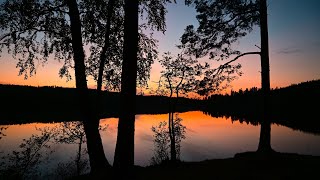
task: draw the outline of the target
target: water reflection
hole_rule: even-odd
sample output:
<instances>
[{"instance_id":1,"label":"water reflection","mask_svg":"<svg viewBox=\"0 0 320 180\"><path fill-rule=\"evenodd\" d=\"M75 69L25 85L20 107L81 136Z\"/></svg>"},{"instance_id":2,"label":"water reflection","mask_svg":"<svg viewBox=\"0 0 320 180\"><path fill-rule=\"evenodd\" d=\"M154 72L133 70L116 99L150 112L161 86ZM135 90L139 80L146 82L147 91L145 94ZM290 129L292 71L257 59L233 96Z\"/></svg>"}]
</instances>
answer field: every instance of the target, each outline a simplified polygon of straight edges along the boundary
<instances>
[{"instance_id":1,"label":"water reflection","mask_svg":"<svg viewBox=\"0 0 320 180\"><path fill-rule=\"evenodd\" d=\"M78 147L77 151L75 156L69 157L70 161L65 163L59 163L57 169L56 168L56 173L59 177L64 178L74 176L78 176L83 173L88 172L89 168L88 160L83 158L87 153L87 149L82 145L86 142L85 130L84 132L83 122L64 122L65 123L62 123L60 129L59 127L60 132L56 134L55 140L57 143L76 144ZM68 171L64 170L68 169Z\"/></svg>"},{"instance_id":2,"label":"water reflection","mask_svg":"<svg viewBox=\"0 0 320 180\"><path fill-rule=\"evenodd\" d=\"M15 173L19 176L23 176L30 179L30 174L32 174L32 179L36 179L35 174L39 177L49 179L54 177L61 179L74 175L88 172L88 157L86 149L86 140L84 134L83 127L80 122L65 122L67 123L44 124L36 123L17 125L9 125L3 126L1 133L5 135L0 141L0 155L3 159L0 162L0 166L2 177L8 173L12 174L12 168L16 171L22 170L22 173ZM178 119L182 119L179 123L186 128L185 139L181 138L180 149L180 159L183 161L199 161L207 159L216 159L233 157L236 153L256 150L258 146L260 134L260 128L259 123L247 121L234 120L230 117L214 117L199 111L190 111L192 112L179 113ZM142 166L150 165L150 159L155 156L155 145L154 136L155 132L162 133L167 133L167 122L168 118L167 114L159 114L155 115L136 115L135 144L135 164ZM284 126L275 124L271 124L271 144L273 149L280 152L285 152L315 155L320 155L320 136L293 130ZM100 121L101 126L100 131L105 153L108 159L113 159L117 133L117 118L107 118ZM164 159L169 158L168 144L161 151L168 152L159 159ZM168 143L168 134L160 138L164 138L164 142ZM29 159L30 163L26 163L23 159ZM152 127L158 130L152 131Z\"/></svg>"},{"instance_id":3,"label":"water reflection","mask_svg":"<svg viewBox=\"0 0 320 180\"><path fill-rule=\"evenodd\" d=\"M53 151L50 150L50 142L53 138L54 134L52 129L46 128L40 129L36 128L37 131L40 131L40 134L32 134L31 137L22 140L22 142L17 149L12 151L12 152L7 154L7 155L2 157L3 162L1 168L1 174L2 178L13 179L33 179L40 176L40 172L37 171L38 167L41 162L45 162L49 156Z\"/></svg>"},{"instance_id":4,"label":"water reflection","mask_svg":"<svg viewBox=\"0 0 320 180\"><path fill-rule=\"evenodd\" d=\"M85 147L86 143L86 138L84 128L82 122L62 122L64 123L52 124L37 124L37 123L21 125L11 125L11 131L8 132L10 135L8 140L3 143L9 145L7 148L3 147L2 149L6 151L1 153L0 172L0 180L4 177L7 179L40 179L52 177L60 179L64 179L68 177L80 175L89 172L88 153ZM98 130L103 131L107 130L107 126L100 126ZM17 145L19 139L14 137L17 135L23 138ZM26 134L19 134L25 130ZM0 128L3 130L8 128Z\"/></svg>"},{"instance_id":5,"label":"water reflection","mask_svg":"<svg viewBox=\"0 0 320 180\"><path fill-rule=\"evenodd\" d=\"M169 124L165 121L160 122L157 126L152 126L151 131L152 129L154 140L154 155L151 159L151 165L154 165L166 163L169 161L169 150L172 151L172 147L174 147L174 154L172 152L170 153L171 157L170 161L175 160L180 160L181 141L186 138L185 134L186 132L186 128L182 123L183 118L180 118L178 113L176 113L174 118L173 119L169 119ZM172 158L173 154L174 156L176 157ZM173 137L174 141L172 142ZM170 127L170 123L172 124Z\"/></svg>"}]
</instances>

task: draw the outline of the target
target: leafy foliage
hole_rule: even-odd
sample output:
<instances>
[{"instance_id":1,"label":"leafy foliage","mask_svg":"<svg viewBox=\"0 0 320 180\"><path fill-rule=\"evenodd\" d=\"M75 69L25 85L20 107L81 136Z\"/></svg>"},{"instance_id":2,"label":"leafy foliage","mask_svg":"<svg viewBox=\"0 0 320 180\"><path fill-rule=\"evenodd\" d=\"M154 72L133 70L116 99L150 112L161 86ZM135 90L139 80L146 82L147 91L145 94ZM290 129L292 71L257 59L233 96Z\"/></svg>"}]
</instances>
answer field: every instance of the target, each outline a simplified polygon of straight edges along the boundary
<instances>
[{"instance_id":1,"label":"leafy foliage","mask_svg":"<svg viewBox=\"0 0 320 180\"><path fill-rule=\"evenodd\" d=\"M18 179L35 178L36 176L40 176L40 174L37 170L37 168L42 161L43 163L44 157L45 158L54 151L50 151L50 143L53 138L54 134L54 129L45 128L41 129L37 129L42 133L39 135L33 135L28 139L23 139L23 142L19 146L19 150L14 151L6 156L2 157L7 163L0 171L1 176L11 179Z\"/></svg>"},{"instance_id":2,"label":"leafy foliage","mask_svg":"<svg viewBox=\"0 0 320 180\"><path fill-rule=\"evenodd\" d=\"M163 69L161 73L160 79L158 83L158 87L155 93L163 95L168 95L172 97L174 93L178 98L180 94L187 95L187 93L197 91L197 85L199 82L199 77L200 79L203 75L204 70L209 69L209 65L210 64L206 63L202 66L198 61L191 58L183 54L179 54L175 57L172 56L170 52L166 52L163 56L159 61Z\"/></svg>"},{"instance_id":3,"label":"leafy foliage","mask_svg":"<svg viewBox=\"0 0 320 180\"><path fill-rule=\"evenodd\" d=\"M259 1L255 0L187 0L186 5L194 5L196 9L199 26L196 28L192 25L187 26L184 33L181 37L181 44L177 47L184 49L186 54L198 58L206 57L209 56L209 58L217 61L224 60L236 56L235 61L241 54L241 52L233 49L232 44L239 40L242 36L243 37L253 30L253 26L259 24ZM230 82L243 74L240 70L241 66L242 65L238 64L233 65L230 61L221 65L214 69L211 69L205 72L205 77L200 81L198 94L203 95L207 95L220 89L223 89L229 86ZM253 55L258 53L249 53Z\"/></svg>"},{"instance_id":4,"label":"leafy foliage","mask_svg":"<svg viewBox=\"0 0 320 180\"><path fill-rule=\"evenodd\" d=\"M167 125L168 124L165 121L161 122L160 122L158 126L154 127L153 125L151 129L154 134L154 140L155 150L154 155L151 159L151 164L156 165L154 164L159 164L164 161L168 161L169 159L169 147L170 149L169 142L170 142L168 128L166 127Z\"/></svg>"},{"instance_id":5,"label":"leafy foliage","mask_svg":"<svg viewBox=\"0 0 320 180\"><path fill-rule=\"evenodd\" d=\"M77 144L84 143L86 142L85 138L85 134L82 122L63 122L59 128L60 133L59 131L55 137L55 141L58 143L74 144L77 140L78 141Z\"/></svg>"},{"instance_id":6,"label":"leafy foliage","mask_svg":"<svg viewBox=\"0 0 320 180\"><path fill-rule=\"evenodd\" d=\"M208 95L214 92L216 92L220 91L229 87L231 81L235 80L237 77L242 75L242 71L240 70L241 66L241 64L232 65L228 64L223 64L225 65L221 65L217 68L213 68L208 70L204 72L205 75L203 79L197 81L197 90L196 92L200 95Z\"/></svg>"},{"instance_id":7,"label":"leafy foliage","mask_svg":"<svg viewBox=\"0 0 320 180\"><path fill-rule=\"evenodd\" d=\"M247 0L214 0L210 1L204 0L194 0L193 3L197 11L197 17L199 24L196 30L193 25L187 26L184 33L181 38L182 46L188 49L188 53L196 56L197 57L202 57L209 54L211 59L222 60L228 58L232 55L241 53L238 51L232 50L231 45L252 30L253 26L259 23L259 18L258 13L259 5L257 1Z\"/></svg>"},{"instance_id":8,"label":"leafy foliage","mask_svg":"<svg viewBox=\"0 0 320 180\"><path fill-rule=\"evenodd\" d=\"M165 16L167 12L165 5L168 3L176 3L176 0L141 0L140 3L141 4L140 9L141 18L146 20L147 22L147 24L151 29L152 30L156 29L158 31L165 32L166 28L165 20Z\"/></svg>"},{"instance_id":9,"label":"leafy foliage","mask_svg":"<svg viewBox=\"0 0 320 180\"><path fill-rule=\"evenodd\" d=\"M178 113L174 115L176 116L173 122L173 129L175 133L175 147L176 151L177 159L180 159L181 141L186 138L185 135L186 131L186 127L182 125L182 121L183 119L178 116Z\"/></svg>"},{"instance_id":10,"label":"leafy foliage","mask_svg":"<svg viewBox=\"0 0 320 180\"><path fill-rule=\"evenodd\" d=\"M71 161L66 163L59 163L55 173L62 178L70 177L74 176L78 176L86 172L89 168L89 166L88 159L83 158L83 156L87 155L88 153L86 148L82 148L83 144L86 143L86 136L83 123L79 121L75 122L63 122L57 129L57 131L55 137L54 136L55 143L76 144L77 144L78 148L78 150L75 157L71 157ZM99 130L104 131L106 130L108 126L99 126ZM63 171L66 167L70 170L67 172Z\"/></svg>"},{"instance_id":11,"label":"leafy foliage","mask_svg":"<svg viewBox=\"0 0 320 180\"><path fill-rule=\"evenodd\" d=\"M32 0L30 1L14 0L12 1L6 1L1 4L0 8L0 30L1 34L0 43L0 47L2 50L5 46L8 53L12 54L14 58L18 59L17 68L19 68L19 75L24 75L26 79L36 73L37 62L43 65L46 64L50 54L53 54L54 58L59 61L64 61L64 64L60 71L60 75L66 75L69 80L71 77L67 68L68 67L72 66L71 58L73 57L72 52L70 30L70 24L66 18L67 9L63 1L44 1Z\"/></svg>"},{"instance_id":12,"label":"leafy foliage","mask_svg":"<svg viewBox=\"0 0 320 180\"><path fill-rule=\"evenodd\" d=\"M159 123L159 125L155 127L153 125L151 129L154 134L154 142L155 148L154 155L151 159L151 164L154 165L163 163L169 160L170 139L170 133L168 129L168 124L164 121ZM173 128L175 132L175 141L176 159L180 159L180 155L181 143L182 139L185 139L186 127L182 125L182 120L184 120L177 115L176 113L173 125L174 124Z\"/></svg>"},{"instance_id":13,"label":"leafy foliage","mask_svg":"<svg viewBox=\"0 0 320 180\"><path fill-rule=\"evenodd\" d=\"M54 152L52 149L52 145L59 143L74 144L78 144L78 151L74 157L70 157L72 160L66 163L59 163L55 173L56 176L60 176L65 178L74 175L79 175L88 171L89 167L88 159L82 157L88 154L86 148L82 148L83 144L86 143L84 128L82 122L62 122L59 126L55 126L51 128L47 127L41 128L36 128L41 134L34 134L28 139L23 139L21 144L19 145L19 149L11 152L11 153L1 157L3 161L0 165L0 178L8 176L9 178L16 179L16 178L20 179L42 177L43 179L43 173L42 175L38 168L45 165L42 164L46 162L48 157L49 159L49 155ZM105 131L107 128L107 126L100 126L98 130ZM62 168L68 168L68 172Z\"/></svg>"},{"instance_id":14,"label":"leafy foliage","mask_svg":"<svg viewBox=\"0 0 320 180\"><path fill-rule=\"evenodd\" d=\"M21 0L7 1L1 3L0 10L0 50L7 49L7 53L11 53L13 57L19 60L17 67L19 70L19 75L23 75L27 78L35 74L39 64L45 65L52 55L55 60L62 61L63 65L59 71L60 77L66 76L68 81L71 79L70 68L74 68L73 55L73 50L71 44L71 33L68 7L64 1L50 0L43 1L39 0L25 1ZM108 8L108 0L88 1L81 0L77 2L80 15L83 44L86 48L87 54L86 60L87 74L97 80L100 59L105 42L107 19L109 13ZM168 0L156 0L154 1L142 1L140 6L141 18L147 22L140 24L137 82L141 86L145 86L148 79L149 79L151 66L157 57L157 41L151 36L146 35L143 30L152 29L165 32L165 5L172 2ZM106 53L107 60L105 64L105 70L103 78L106 89L120 91L121 72L121 68L123 56L123 44L124 0L119 1L115 1L114 10L109 37L110 45Z\"/></svg>"}]
</instances>

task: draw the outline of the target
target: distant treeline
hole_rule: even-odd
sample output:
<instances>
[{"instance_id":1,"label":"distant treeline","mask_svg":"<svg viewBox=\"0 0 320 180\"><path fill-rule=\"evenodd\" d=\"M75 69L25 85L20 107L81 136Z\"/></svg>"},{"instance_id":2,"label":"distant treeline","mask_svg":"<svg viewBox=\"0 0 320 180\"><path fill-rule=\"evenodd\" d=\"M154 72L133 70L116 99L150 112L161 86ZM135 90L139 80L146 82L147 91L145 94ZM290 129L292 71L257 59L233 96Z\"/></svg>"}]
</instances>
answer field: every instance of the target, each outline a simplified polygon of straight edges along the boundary
<instances>
[{"instance_id":1,"label":"distant treeline","mask_svg":"<svg viewBox=\"0 0 320 180\"><path fill-rule=\"evenodd\" d=\"M0 85L0 97L1 101L0 116L0 124L7 124L11 122L15 123L36 122L47 122L71 120L81 120L81 112L79 112L79 106L81 99L78 98L76 88L67 88L51 86L40 87L13 85ZM137 99L136 110L137 114L159 114L168 112L168 108L169 98L164 96L147 96L137 95ZM119 98L119 93L103 91L102 97L100 100L101 104L97 105L102 109L101 117L118 117L120 103ZM181 97L178 99L176 109L179 112L200 109L200 100ZM90 94L92 101L92 105L95 105L97 98L96 90L91 89Z\"/></svg>"},{"instance_id":2,"label":"distant treeline","mask_svg":"<svg viewBox=\"0 0 320 180\"><path fill-rule=\"evenodd\" d=\"M292 128L320 134L320 117L318 113L320 109L320 80L313 80L311 81L303 82L298 84L294 84L283 88L276 88L271 90L270 101L270 114L271 122L284 125ZM261 118L262 96L261 89L254 87L253 88L231 92L231 94L219 95L213 95L207 98L204 106L203 107L205 112L216 117L223 116L230 117L234 120L244 121L257 125Z\"/></svg>"},{"instance_id":3,"label":"distant treeline","mask_svg":"<svg viewBox=\"0 0 320 180\"><path fill-rule=\"evenodd\" d=\"M77 120L82 120L81 112L79 112L79 99L77 96L76 89L72 88L52 87L40 87L9 85L0 85L0 97L1 101L0 116L0 124L11 124L33 122L55 122ZM320 80L314 80L292 85L282 88L278 88L272 89L270 99L271 109L270 114L271 122L279 124L296 129L319 134L320 132L320 117L318 113L320 105ZM235 121L245 122L258 125L261 118L262 95L260 88L254 87L249 89L234 91L229 94L212 95L204 100L191 99L187 98L179 98L175 111L182 112L193 110L201 110L210 115L216 117L230 117ZM137 101L136 110L137 114L157 114L168 113L169 98L164 96L147 96L137 95ZM119 111L119 93L104 91L102 97L100 106L102 110L101 118L114 117L118 117ZM95 90L90 90L90 94L94 105L97 95Z\"/></svg>"}]
</instances>

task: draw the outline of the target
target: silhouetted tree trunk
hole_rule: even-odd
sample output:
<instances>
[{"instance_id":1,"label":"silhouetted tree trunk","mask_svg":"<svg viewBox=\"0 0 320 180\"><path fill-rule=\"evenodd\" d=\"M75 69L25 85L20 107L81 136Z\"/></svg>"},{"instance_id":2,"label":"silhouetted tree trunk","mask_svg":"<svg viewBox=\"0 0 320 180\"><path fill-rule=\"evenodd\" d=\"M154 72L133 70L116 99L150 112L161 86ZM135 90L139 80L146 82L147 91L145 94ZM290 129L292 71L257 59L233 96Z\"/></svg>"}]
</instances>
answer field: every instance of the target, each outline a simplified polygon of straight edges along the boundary
<instances>
[{"instance_id":1,"label":"silhouetted tree trunk","mask_svg":"<svg viewBox=\"0 0 320 180\"><path fill-rule=\"evenodd\" d=\"M114 167L124 169L131 169L134 164L134 142L135 118L136 88L137 66L138 37L138 0L125 0L125 4L124 39L123 60L121 82L121 91L120 95L121 105L118 126L118 131L117 140L114 159Z\"/></svg>"},{"instance_id":2,"label":"silhouetted tree trunk","mask_svg":"<svg viewBox=\"0 0 320 180\"><path fill-rule=\"evenodd\" d=\"M170 145L170 160L173 162L177 161L176 160L176 150L175 135L174 118L174 106L175 106L172 99L172 92L169 101L170 105L168 106L170 107L169 112L169 129Z\"/></svg>"},{"instance_id":3,"label":"silhouetted tree trunk","mask_svg":"<svg viewBox=\"0 0 320 180\"><path fill-rule=\"evenodd\" d=\"M109 0L108 5L108 12L106 28L104 47L102 49L100 58L99 73L98 75L97 86L98 93L99 97L102 89L103 73L106 60L107 56L106 55L107 49L109 48L110 40L110 29L113 14L114 4L115 4L115 0Z\"/></svg>"},{"instance_id":4,"label":"silhouetted tree trunk","mask_svg":"<svg viewBox=\"0 0 320 180\"><path fill-rule=\"evenodd\" d=\"M169 98L169 103L168 124L169 133L170 143L170 158L171 162L175 162L176 160L176 151L175 140L174 123L174 107L175 105L172 99L173 93L173 88L171 82L171 80L168 75L167 77L167 81L168 79L170 93Z\"/></svg>"},{"instance_id":5,"label":"silhouetted tree trunk","mask_svg":"<svg viewBox=\"0 0 320 180\"><path fill-rule=\"evenodd\" d=\"M78 153L76 159L77 174L79 176L81 172L80 170L81 156L82 144L83 140L83 136L80 136L80 138L78 146Z\"/></svg>"},{"instance_id":6,"label":"silhouetted tree trunk","mask_svg":"<svg viewBox=\"0 0 320 180\"><path fill-rule=\"evenodd\" d=\"M95 118L92 106L89 97L89 92L87 87L87 83L85 70L85 66L84 62L85 58L82 40L80 16L76 0L70 0L66 1L69 8L69 12L71 28L72 40L72 45L75 65L75 69L76 87L78 91L80 106L79 111L83 112L84 118L84 123L83 121L87 142L87 146L90 162L91 172L96 172L106 167L110 166L105 156L103 149L101 138L98 127L99 127L99 119Z\"/></svg>"},{"instance_id":7,"label":"silhouetted tree trunk","mask_svg":"<svg viewBox=\"0 0 320 180\"><path fill-rule=\"evenodd\" d=\"M104 45L101 51L101 54L99 60L100 60L99 67L98 77L97 84L97 93L95 107L96 105L96 118L100 120L100 116L103 111L103 97L102 90L103 74L105 65L107 58L107 51L110 45L110 41L111 27L112 19L114 12L114 10L115 0L109 0L108 5L107 7L108 11L106 26L106 30L105 34Z\"/></svg>"},{"instance_id":8,"label":"silhouetted tree trunk","mask_svg":"<svg viewBox=\"0 0 320 180\"><path fill-rule=\"evenodd\" d=\"M260 0L260 24L261 46L261 70L262 92L263 100L262 115L262 119L260 135L260 139L258 149L259 152L267 152L271 151L271 135L270 131L271 131L270 113L269 108L270 110L270 105L269 101L270 95L270 79L269 58L269 54L268 33L268 29L267 8L267 4L266 0Z\"/></svg>"},{"instance_id":9,"label":"silhouetted tree trunk","mask_svg":"<svg viewBox=\"0 0 320 180\"><path fill-rule=\"evenodd\" d=\"M169 120L171 123L170 131L171 130L170 136L171 146L170 144L171 152L171 160L172 162L176 162L177 161L177 157L176 140L175 128L174 117L174 113L175 113L178 102L179 94L178 90L176 88L176 98L173 102L172 98L172 94L170 97L170 108L171 106L170 113L169 117L170 116ZM177 87L178 89L178 86Z\"/></svg>"}]
</instances>

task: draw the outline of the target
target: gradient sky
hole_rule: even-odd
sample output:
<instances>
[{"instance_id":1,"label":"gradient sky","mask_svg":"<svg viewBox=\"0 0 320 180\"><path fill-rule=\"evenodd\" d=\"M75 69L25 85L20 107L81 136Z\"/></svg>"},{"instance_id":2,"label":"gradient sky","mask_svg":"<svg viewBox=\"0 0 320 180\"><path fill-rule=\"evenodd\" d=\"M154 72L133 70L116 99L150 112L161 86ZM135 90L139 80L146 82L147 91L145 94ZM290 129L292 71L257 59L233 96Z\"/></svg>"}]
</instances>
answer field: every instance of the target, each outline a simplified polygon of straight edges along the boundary
<instances>
[{"instance_id":1,"label":"gradient sky","mask_svg":"<svg viewBox=\"0 0 320 180\"><path fill-rule=\"evenodd\" d=\"M271 87L283 87L292 84L316 79L320 79L320 14L320 0L268 0L269 36L270 60ZM13 59L10 55L2 53L0 59L0 83L40 86L51 85L70 87L75 87L75 81L66 82L66 79L59 78L58 74L59 68L63 65L56 61L51 61L43 67L39 64L36 75L25 80L23 76L18 76L18 69L15 68L17 61ZM178 52L175 46L179 41L179 39L185 27L190 24L197 25L196 14L194 8L184 6L182 0L177 0L179 4L170 4L168 7L168 13L166 17L167 26L167 30L164 35L160 33L155 33L155 37L159 40L159 45L160 57L163 52L170 51L174 53ZM243 66L242 70L244 74L232 83L232 89L237 90L240 88L260 87L261 82L260 77L260 65L259 56L255 55L242 57L238 62ZM260 45L259 28L255 28L250 34L235 44L235 47L243 52L250 51L259 51L255 45ZM151 74L151 81L157 80L159 76L160 67L157 61L153 66ZM95 83L89 79L89 86L94 87ZM210 63L214 66L214 62ZM152 87L152 82L149 83ZM200 60L205 61L206 59Z\"/></svg>"}]
</instances>

